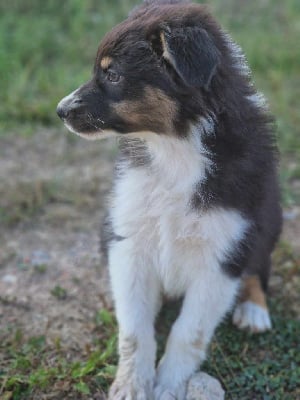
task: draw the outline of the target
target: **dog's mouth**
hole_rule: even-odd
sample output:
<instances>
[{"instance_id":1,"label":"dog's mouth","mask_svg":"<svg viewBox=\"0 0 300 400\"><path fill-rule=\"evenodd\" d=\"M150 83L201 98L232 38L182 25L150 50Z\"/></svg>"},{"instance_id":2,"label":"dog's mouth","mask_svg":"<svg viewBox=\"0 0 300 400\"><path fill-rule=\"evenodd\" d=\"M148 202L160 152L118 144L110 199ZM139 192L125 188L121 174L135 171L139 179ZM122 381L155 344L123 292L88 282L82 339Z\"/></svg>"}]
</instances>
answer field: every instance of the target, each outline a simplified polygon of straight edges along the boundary
<instances>
[{"instance_id":1,"label":"dog's mouth","mask_svg":"<svg viewBox=\"0 0 300 400\"><path fill-rule=\"evenodd\" d=\"M108 136L107 132L103 128L104 122L98 118L96 120L92 115L80 110L79 106L76 110L65 110L67 109L62 107L60 102L57 108L57 114L61 119L68 130L73 133L83 138L90 140L94 140L103 138Z\"/></svg>"},{"instance_id":2,"label":"dog's mouth","mask_svg":"<svg viewBox=\"0 0 300 400\"><path fill-rule=\"evenodd\" d=\"M75 91L61 100L58 105L56 110L59 117L67 128L68 130L77 135L86 139L94 140L109 136L108 135L105 128L105 123L97 114L97 116L92 112L88 111L88 105L86 101L79 95L80 88Z\"/></svg>"},{"instance_id":3,"label":"dog's mouth","mask_svg":"<svg viewBox=\"0 0 300 400\"><path fill-rule=\"evenodd\" d=\"M69 131L77 135L86 139L93 140L97 139L102 137L103 132L104 131L99 128L96 129L98 130L93 130L83 131L75 129L67 120L63 120L64 124Z\"/></svg>"},{"instance_id":4,"label":"dog's mouth","mask_svg":"<svg viewBox=\"0 0 300 400\"><path fill-rule=\"evenodd\" d=\"M62 121L64 122L64 124L69 131L75 134L80 137L91 141L96 140L103 139L116 136L117 132L114 131L109 129L102 129L98 127L96 128L95 126L87 124L86 128L85 130L84 127L79 128L81 129L76 128L66 119Z\"/></svg>"}]
</instances>

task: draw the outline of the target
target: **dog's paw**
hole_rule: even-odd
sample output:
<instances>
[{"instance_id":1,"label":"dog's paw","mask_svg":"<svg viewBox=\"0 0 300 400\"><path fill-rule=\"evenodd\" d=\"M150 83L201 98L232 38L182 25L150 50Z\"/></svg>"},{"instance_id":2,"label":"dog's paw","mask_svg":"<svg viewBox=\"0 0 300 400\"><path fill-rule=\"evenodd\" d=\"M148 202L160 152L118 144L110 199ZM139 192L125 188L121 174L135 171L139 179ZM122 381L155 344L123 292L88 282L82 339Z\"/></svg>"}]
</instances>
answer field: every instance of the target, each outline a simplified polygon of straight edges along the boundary
<instances>
[{"instance_id":1,"label":"dog's paw","mask_svg":"<svg viewBox=\"0 0 300 400\"><path fill-rule=\"evenodd\" d=\"M233 317L233 323L240 329L248 329L254 333L263 332L271 329L272 326L271 321L269 314L268 309L262 307L250 301L246 301L237 305L234 312Z\"/></svg>"},{"instance_id":2,"label":"dog's paw","mask_svg":"<svg viewBox=\"0 0 300 400\"><path fill-rule=\"evenodd\" d=\"M115 380L110 389L108 397L108 400L153 400L152 384L141 384L123 380Z\"/></svg>"},{"instance_id":3,"label":"dog's paw","mask_svg":"<svg viewBox=\"0 0 300 400\"><path fill-rule=\"evenodd\" d=\"M173 388L169 388L171 389L166 388L162 385L158 385L155 387L154 394L154 399L157 400L184 400L185 398L186 389L186 385L181 385L181 387Z\"/></svg>"},{"instance_id":4,"label":"dog's paw","mask_svg":"<svg viewBox=\"0 0 300 400\"><path fill-rule=\"evenodd\" d=\"M161 391L161 390L156 391L155 389L155 400L176 400L176 395L172 392L168 390Z\"/></svg>"}]
</instances>

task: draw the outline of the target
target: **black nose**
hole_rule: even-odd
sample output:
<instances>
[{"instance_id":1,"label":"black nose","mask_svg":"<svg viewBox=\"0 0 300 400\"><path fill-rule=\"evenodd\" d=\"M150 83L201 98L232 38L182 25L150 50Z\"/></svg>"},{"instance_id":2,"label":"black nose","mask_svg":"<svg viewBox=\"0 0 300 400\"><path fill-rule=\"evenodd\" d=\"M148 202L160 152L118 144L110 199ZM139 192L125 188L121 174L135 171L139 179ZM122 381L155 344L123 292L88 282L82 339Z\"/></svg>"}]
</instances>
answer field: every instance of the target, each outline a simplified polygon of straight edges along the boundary
<instances>
[{"instance_id":1,"label":"black nose","mask_svg":"<svg viewBox=\"0 0 300 400\"><path fill-rule=\"evenodd\" d=\"M60 118L63 119L67 118L67 117L69 113L69 112L66 108L59 106L58 106L56 110L57 113Z\"/></svg>"},{"instance_id":2,"label":"black nose","mask_svg":"<svg viewBox=\"0 0 300 400\"><path fill-rule=\"evenodd\" d=\"M58 115L61 119L65 119L70 116L70 113L76 113L81 107L83 103L82 99L77 97L78 98L69 99L71 100L67 101L62 100L58 105L56 110Z\"/></svg>"}]
</instances>

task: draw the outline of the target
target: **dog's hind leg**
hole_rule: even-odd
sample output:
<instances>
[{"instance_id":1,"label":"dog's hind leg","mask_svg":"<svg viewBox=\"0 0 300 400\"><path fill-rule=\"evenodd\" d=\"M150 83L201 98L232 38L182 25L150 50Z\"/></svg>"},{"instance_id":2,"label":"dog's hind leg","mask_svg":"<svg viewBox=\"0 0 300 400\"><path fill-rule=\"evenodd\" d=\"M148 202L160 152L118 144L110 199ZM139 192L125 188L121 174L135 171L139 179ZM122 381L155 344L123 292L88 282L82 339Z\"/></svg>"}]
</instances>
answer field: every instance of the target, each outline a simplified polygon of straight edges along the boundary
<instances>
[{"instance_id":1,"label":"dog's hind leg","mask_svg":"<svg viewBox=\"0 0 300 400\"><path fill-rule=\"evenodd\" d=\"M248 329L252 332L262 332L271 329L271 321L266 301L265 293L262 287L261 280L258 275L249 275L244 278L240 298L233 315L233 322L239 329Z\"/></svg>"}]
</instances>

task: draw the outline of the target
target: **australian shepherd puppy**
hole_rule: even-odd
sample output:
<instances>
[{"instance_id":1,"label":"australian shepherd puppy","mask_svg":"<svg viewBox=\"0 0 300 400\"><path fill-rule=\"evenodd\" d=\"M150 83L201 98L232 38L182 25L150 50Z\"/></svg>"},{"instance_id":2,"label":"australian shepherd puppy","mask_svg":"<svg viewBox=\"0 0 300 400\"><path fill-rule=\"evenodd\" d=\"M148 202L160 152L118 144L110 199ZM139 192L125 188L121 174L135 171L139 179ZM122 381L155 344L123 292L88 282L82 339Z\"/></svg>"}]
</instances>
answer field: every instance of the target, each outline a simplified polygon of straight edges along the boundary
<instances>
[{"instance_id":1,"label":"australian shepherd puppy","mask_svg":"<svg viewBox=\"0 0 300 400\"><path fill-rule=\"evenodd\" d=\"M128 18L105 36L98 50L92 79L59 102L57 113L71 131L87 139L95 139L113 136L119 137L120 152L116 165L116 176L108 217L104 225L102 240L108 259L111 283L119 327L119 367L109 395L113 400L182 400L185 396L187 381L204 359L207 346L217 326L240 294L233 316L234 325L256 332L271 329L271 323L265 298L271 262L270 255L280 232L281 222L277 176L277 154L270 117L263 97L254 89L246 61L240 49L220 27L203 6L176 0L145 1L131 13ZM164 355L155 369L156 348L154 326L155 319L164 296L171 298L183 297L182 309L170 332Z\"/></svg>"}]
</instances>

